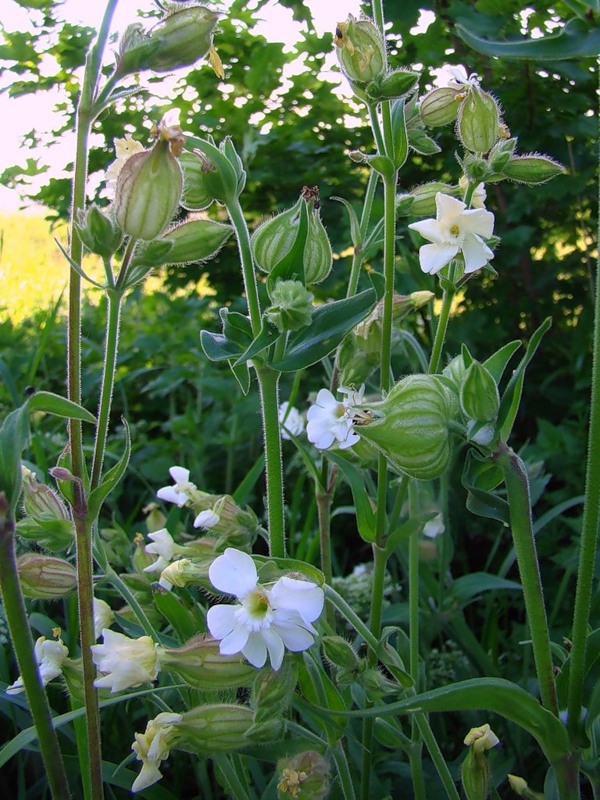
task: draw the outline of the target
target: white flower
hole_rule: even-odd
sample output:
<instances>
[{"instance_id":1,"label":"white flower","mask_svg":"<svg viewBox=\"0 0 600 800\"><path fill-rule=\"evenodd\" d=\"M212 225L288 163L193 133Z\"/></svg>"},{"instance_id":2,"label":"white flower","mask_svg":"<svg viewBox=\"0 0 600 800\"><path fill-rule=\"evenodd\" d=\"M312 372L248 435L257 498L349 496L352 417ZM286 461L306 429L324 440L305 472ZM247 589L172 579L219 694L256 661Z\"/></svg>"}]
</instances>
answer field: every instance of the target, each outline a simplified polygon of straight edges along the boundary
<instances>
[{"instance_id":1,"label":"white flower","mask_svg":"<svg viewBox=\"0 0 600 800\"><path fill-rule=\"evenodd\" d=\"M445 532L445 524L441 513L438 513L431 519L425 523L422 533L426 537L433 539Z\"/></svg>"},{"instance_id":2,"label":"white flower","mask_svg":"<svg viewBox=\"0 0 600 800\"><path fill-rule=\"evenodd\" d=\"M193 525L196 528L211 529L219 523L221 517L214 510L210 509L200 512L195 519Z\"/></svg>"},{"instance_id":3,"label":"white flower","mask_svg":"<svg viewBox=\"0 0 600 800\"><path fill-rule=\"evenodd\" d=\"M95 636L95 641L99 638L103 630L110 627L114 620L114 614L110 606L104 601L104 600L93 597L94 628Z\"/></svg>"},{"instance_id":4,"label":"white flower","mask_svg":"<svg viewBox=\"0 0 600 800\"><path fill-rule=\"evenodd\" d=\"M148 636L132 639L120 633L104 629L102 633L103 637L103 644L91 646L93 660L102 676L94 681L94 686L98 688L110 688L112 693L153 681L157 678L159 669L158 662L158 645Z\"/></svg>"},{"instance_id":5,"label":"white flower","mask_svg":"<svg viewBox=\"0 0 600 800\"><path fill-rule=\"evenodd\" d=\"M173 558L177 551L178 547L167 530L163 528L148 535L151 540L152 538L152 543L145 546L146 553L158 555L158 559L143 570L147 572L161 571L166 568Z\"/></svg>"},{"instance_id":6,"label":"white flower","mask_svg":"<svg viewBox=\"0 0 600 800\"><path fill-rule=\"evenodd\" d=\"M173 730L173 726L182 721L182 715L168 712L163 712L148 722L144 734L135 734L135 741L132 746L132 750L136 753L136 759L142 761L142 769L132 785L131 792L138 792L152 785L162 778L159 767L161 762L167 759L172 745L169 741L170 735Z\"/></svg>"},{"instance_id":7,"label":"white flower","mask_svg":"<svg viewBox=\"0 0 600 800\"><path fill-rule=\"evenodd\" d=\"M220 641L220 653L225 656L241 652L255 668L264 667L268 653L272 668L277 671L282 664L285 647L294 652L300 652L311 646L317 633L312 624L321 614L324 601L323 590L311 582L285 577L280 578L270 590L258 584L256 566L249 555L233 548L227 548L224 554L214 560L209 570L209 577L216 590L235 596L240 603L233 605L215 605L210 608L207 615L207 626L212 636Z\"/></svg>"},{"instance_id":8,"label":"white flower","mask_svg":"<svg viewBox=\"0 0 600 800\"><path fill-rule=\"evenodd\" d=\"M34 651L38 666L41 681L45 685L53 679L62 674L62 666L68 655L68 650L61 640L49 640L42 636L37 639L34 647ZM6 688L6 693L12 695L20 693L24 691L25 687L21 676L19 676L15 682Z\"/></svg>"},{"instance_id":9,"label":"white flower","mask_svg":"<svg viewBox=\"0 0 600 800\"><path fill-rule=\"evenodd\" d=\"M304 428L304 421L299 411L294 406L290 407L287 401L280 405L278 413L279 421L282 427L281 432L282 439L291 440L290 434L297 436L303 432Z\"/></svg>"},{"instance_id":10,"label":"white flower","mask_svg":"<svg viewBox=\"0 0 600 800\"><path fill-rule=\"evenodd\" d=\"M341 449L349 448L358 442L360 437L353 429L354 404L355 400L362 397L362 389L359 393L349 390L340 388L338 391L347 395L346 399L340 403L329 390L323 389L318 392L315 404L310 407L307 413L307 435L310 442L320 449L327 449L337 440Z\"/></svg>"},{"instance_id":11,"label":"white flower","mask_svg":"<svg viewBox=\"0 0 600 800\"><path fill-rule=\"evenodd\" d=\"M107 189L109 194L114 195L116 185L120 171L128 159L133 155L144 150L143 146L140 142L133 140L130 134L126 134L124 139L114 139L116 158L107 169L106 176Z\"/></svg>"},{"instance_id":12,"label":"white flower","mask_svg":"<svg viewBox=\"0 0 600 800\"><path fill-rule=\"evenodd\" d=\"M481 726L472 728L464 739L464 744L473 748L477 753L481 753L494 747L501 742L496 735L491 729L488 723Z\"/></svg>"},{"instance_id":13,"label":"white flower","mask_svg":"<svg viewBox=\"0 0 600 800\"><path fill-rule=\"evenodd\" d=\"M468 75L465 68L461 64L456 66L450 66L445 68L446 73L449 73L450 77L447 82L447 86L456 89L462 89L474 85L479 85L479 77L475 72Z\"/></svg>"},{"instance_id":14,"label":"white flower","mask_svg":"<svg viewBox=\"0 0 600 800\"><path fill-rule=\"evenodd\" d=\"M467 209L466 204L456 198L437 192L436 197L436 219L429 219L409 224L409 228L415 230L432 243L420 247L419 254L421 269L426 273L435 274L456 257L459 252L463 255L465 265L464 272L468 274L481 268L495 255L483 239L492 236L494 223L494 214L483 209Z\"/></svg>"},{"instance_id":15,"label":"white flower","mask_svg":"<svg viewBox=\"0 0 600 800\"><path fill-rule=\"evenodd\" d=\"M473 192L471 200L471 208L485 208L485 202L487 197L487 193L485 188L485 184L481 181L476 187ZM463 175L459 180L459 186L464 196L468 186L468 179Z\"/></svg>"},{"instance_id":16,"label":"white flower","mask_svg":"<svg viewBox=\"0 0 600 800\"><path fill-rule=\"evenodd\" d=\"M158 490L157 497L165 501L174 503L181 508L190 499L189 492L196 489L195 485L189 482L190 471L180 466L173 466L168 470L175 483L173 486L167 486Z\"/></svg>"}]
</instances>

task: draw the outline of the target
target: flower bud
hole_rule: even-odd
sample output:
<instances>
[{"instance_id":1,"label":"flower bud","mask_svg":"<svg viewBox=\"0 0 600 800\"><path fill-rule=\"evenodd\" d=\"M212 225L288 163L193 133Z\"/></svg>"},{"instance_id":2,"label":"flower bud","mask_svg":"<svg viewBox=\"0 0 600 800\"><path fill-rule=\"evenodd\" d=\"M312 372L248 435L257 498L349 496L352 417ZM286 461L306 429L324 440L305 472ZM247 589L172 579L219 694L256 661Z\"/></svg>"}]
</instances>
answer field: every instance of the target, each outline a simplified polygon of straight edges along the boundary
<instances>
[{"instance_id":1,"label":"flower bud","mask_svg":"<svg viewBox=\"0 0 600 800\"><path fill-rule=\"evenodd\" d=\"M458 187L439 182L430 182L417 187L410 192L410 196L414 198L408 212L411 216L424 217L436 216L436 194L439 192L446 195L457 197L459 196Z\"/></svg>"},{"instance_id":2,"label":"flower bud","mask_svg":"<svg viewBox=\"0 0 600 800\"><path fill-rule=\"evenodd\" d=\"M461 354L454 357L442 371L442 375L443 375L453 382L456 388L456 392L458 393L463 382L466 369L463 356Z\"/></svg>"},{"instance_id":3,"label":"flower bud","mask_svg":"<svg viewBox=\"0 0 600 800\"><path fill-rule=\"evenodd\" d=\"M183 171L184 180L182 197L180 203L186 209L192 211L199 211L204 210L210 206L214 198L205 186L206 164L205 159L196 153L184 151L180 156L180 165Z\"/></svg>"},{"instance_id":4,"label":"flower bud","mask_svg":"<svg viewBox=\"0 0 600 800\"><path fill-rule=\"evenodd\" d=\"M365 415L356 422L361 436L374 445L386 456L392 466L413 478L427 480L438 477L445 471L450 459L448 424L452 416L452 402L448 391L437 377L429 375L410 375L399 381L390 391L385 399L379 403L363 404Z\"/></svg>"},{"instance_id":5,"label":"flower bud","mask_svg":"<svg viewBox=\"0 0 600 800\"><path fill-rule=\"evenodd\" d=\"M300 281L290 280L278 280L270 293L272 304L265 313L266 319L282 333L289 330L297 330L310 324L312 317L312 302L315 296L308 291Z\"/></svg>"},{"instance_id":6,"label":"flower bud","mask_svg":"<svg viewBox=\"0 0 600 800\"><path fill-rule=\"evenodd\" d=\"M174 227L164 233L162 239L150 242L136 253L132 261L132 266L136 266L141 264L155 267L164 264L185 264L205 261L214 257L219 251L232 233L231 227L209 219L202 219L189 221ZM159 250L164 243L171 243L170 247Z\"/></svg>"},{"instance_id":7,"label":"flower bud","mask_svg":"<svg viewBox=\"0 0 600 800\"><path fill-rule=\"evenodd\" d=\"M122 232L109 215L104 213L95 205L91 205L84 214L80 214L79 221L75 226L83 245L91 252L105 258L109 258L118 250L123 238Z\"/></svg>"},{"instance_id":8,"label":"flower bud","mask_svg":"<svg viewBox=\"0 0 600 800\"><path fill-rule=\"evenodd\" d=\"M458 114L460 103L464 98L464 94L456 88L448 87L439 87L432 90L422 97L419 103L419 111L422 121L429 127L439 127L454 122Z\"/></svg>"},{"instance_id":9,"label":"flower bud","mask_svg":"<svg viewBox=\"0 0 600 800\"><path fill-rule=\"evenodd\" d=\"M146 34L139 24L129 26L120 44L117 69L120 76L147 69L151 69L156 72L167 72L191 65L209 53L212 43L212 37L219 15L200 5L192 5L168 14Z\"/></svg>"},{"instance_id":10,"label":"flower bud","mask_svg":"<svg viewBox=\"0 0 600 800\"><path fill-rule=\"evenodd\" d=\"M174 131L179 130L162 126L159 130L159 138L151 150L136 153L125 162L118 176L114 204L116 221L127 235L137 239L152 240L159 236L167 227L171 221L178 206L182 191L182 171L172 149L178 150L182 137Z\"/></svg>"},{"instance_id":11,"label":"flower bud","mask_svg":"<svg viewBox=\"0 0 600 800\"><path fill-rule=\"evenodd\" d=\"M457 134L464 147L474 153L486 153L492 148L499 138L499 129L500 119L498 103L492 95L482 90L478 83L471 83L467 95L459 109L457 123Z\"/></svg>"},{"instance_id":12,"label":"flower bud","mask_svg":"<svg viewBox=\"0 0 600 800\"><path fill-rule=\"evenodd\" d=\"M277 770L279 779L277 784L278 800L296 800L300 798L304 800L324 800L329 793L330 789L329 765L320 753L312 751L306 751L290 758L280 760L277 765Z\"/></svg>"},{"instance_id":13,"label":"flower bud","mask_svg":"<svg viewBox=\"0 0 600 800\"><path fill-rule=\"evenodd\" d=\"M375 24L369 19L358 19L350 14L346 22L341 22L337 24L334 40L337 47L337 56L342 70L351 83L366 84L379 78L385 72L386 58L385 44L381 33Z\"/></svg>"},{"instance_id":14,"label":"flower bud","mask_svg":"<svg viewBox=\"0 0 600 800\"><path fill-rule=\"evenodd\" d=\"M469 418L478 422L487 423L495 421L499 409L500 399L497 385L491 373L480 362L474 361L466 371L460 390L460 404L462 412Z\"/></svg>"},{"instance_id":15,"label":"flower bud","mask_svg":"<svg viewBox=\"0 0 600 800\"><path fill-rule=\"evenodd\" d=\"M54 599L62 597L74 590L77 584L77 573L75 568L65 560L36 553L30 553L20 556L17 560L17 566L21 588L26 597L38 599Z\"/></svg>"},{"instance_id":16,"label":"flower bud","mask_svg":"<svg viewBox=\"0 0 600 800\"><path fill-rule=\"evenodd\" d=\"M205 635L201 634L192 638L180 648L164 650L161 655L161 668L175 673L194 689L207 692L234 689L244 686L250 686L257 676L257 670L240 655L224 656L219 653L219 643Z\"/></svg>"},{"instance_id":17,"label":"flower bud","mask_svg":"<svg viewBox=\"0 0 600 800\"><path fill-rule=\"evenodd\" d=\"M252 246L257 266L265 272L270 272L281 262L294 246L299 230L299 224L302 203L305 203L308 216L308 229L304 246L303 260L306 285L320 282L328 276L332 266L332 250L326 231L321 221L318 209L318 191L304 187L300 198L292 208L263 223L252 235Z\"/></svg>"},{"instance_id":18,"label":"flower bud","mask_svg":"<svg viewBox=\"0 0 600 800\"><path fill-rule=\"evenodd\" d=\"M513 155L517 142L517 138L511 138L507 139L499 139L488 154L488 162L491 169L495 172L501 172L509 161Z\"/></svg>"},{"instance_id":19,"label":"flower bud","mask_svg":"<svg viewBox=\"0 0 600 800\"><path fill-rule=\"evenodd\" d=\"M322 636L321 642L325 658L333 665L341 669L356 671L359 669L361 662L352 645L342 636Z\"/></svg>"},{"instance_id":20,"label":"flower bud","mask_svg":"<svg viewBox=\"0 0 600 800\"><path fill-rule=\"evenodd\" d=\"M203 754L209 754L217 752L227 752L245 747L251 742L245 737L253 722L253 713L251 709L244 706L232 704L216 704L199 706L183 714L181 721L177 726L177 736L178 744L184 749Z\"/></svg>"},{"instance_id":21,"label":"flower bud","mask_svg":"<svg viewBox=\"0 0 600 800\"><path fill-rule=\"evenodd\" d=\"M527 155L512 157L502 170L503 175L509 179L518 182L533 185L541 184L565 172L564 167L559 163L546 156L537 154L527 154Z\"/></svg>"},{"instance_id":22,"label":"flower bud","mask_svg":"<svg viewBox=\"0 0 600 800\"><path fill-rule=\"evenodd\" d=\"M366 94L372 102L378 102L402 97L411 91L415 86L419 78L419 73L403 69L397 69L380 78L369 83L366 87Z\"/></svg>"},{"instance_id":23,"label":"flower bud","mask_svg":"<svg viewBox=\"0 0 600 800\"><path fill-rule=\"evenodd\" d=\"M73 544L75 537L74 524L69 520L53 518L43 513L35 517L26 517L18 521L16 525L16 533L23 538L34 542L42 548L53 551L65 550Z\"/></svg>"},{"instance_id":24,"label":"flower bud","mask_svg":"<svg viewBox=\"0 0 600 800\"><path fill-rule=\"evenodd\" d=\"M200 583L210 586L208 579L208 571L209 563L196 563L187 558L181 558L172 562L162 570L159 581L160 586L168 591L174 586L184 587L189 584Z\"/></svg>"},{"instance_id":25,"label":"flower bud","mask_svg":"<svg viewBox=\"0 0 600 800\"><path fill-rule=\"evenodd\" d=\"M517 795L522 797L526 800L544 800L544 795L530 789L527 782L521 777L509 774L507 776L510 787Z\"/></svg>"},{"instance_id":26,"label":"flower bud","mask_svg":"<svg viewBox=\"0 0 600 800\"><path fill-rule=\"evenodd\" d=\"M470 748L461 768L461 777L464 790L467 800L487 800L489 793L491 778L490 770L485 751L497 745L500 742L487 723L480 727L471 729L465 738L464 742Z\"/></svg>"},{"instance_id":27,"label":"flower bud","mask_svg":"<svg viewBox=\"0 0 600 800\"><path fill-rule=\"evenodd\" d=\"M27 515L35 517L43 515L53 519L70 521L70 517L66 507L57 493L48 486L38 481L34 473L23 465L21 469L22 473L23 510Z\"/></svg>"}]
</instances>

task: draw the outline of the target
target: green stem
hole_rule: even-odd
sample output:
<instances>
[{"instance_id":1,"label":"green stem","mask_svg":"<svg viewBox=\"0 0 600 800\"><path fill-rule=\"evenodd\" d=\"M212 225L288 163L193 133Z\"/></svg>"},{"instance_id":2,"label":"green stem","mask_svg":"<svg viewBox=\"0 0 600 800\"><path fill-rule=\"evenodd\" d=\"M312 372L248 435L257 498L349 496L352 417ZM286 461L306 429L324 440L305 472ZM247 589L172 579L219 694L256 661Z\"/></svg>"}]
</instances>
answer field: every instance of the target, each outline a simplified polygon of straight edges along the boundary
<instances>
[{"instance_id":1,"label":"green stem","mask_svg":"<svg viewBox=\"0 0 600 800\"><path fill-rule=\"evenodd\" d=\"M285 558L286 551L282 461L282 454L280 430L278 415L279 409L278 389L280 374L265 366L257 367L257 373L260 390L264 441L267 507L269 538L269 550L271 557Z\"/></svg>"},{"instance_id":2,"label":"green stem","mask_svg":"<svg viewBox=\"0 0 600 800\"><path fill-rule=\"evenodd\" d=\"M409 567L408 571L409 593L409 667L416 693L420 690L419 647L419 589L420 573L419 550L419 530L411 534L409 541ZM409 756L415 800L425 800L426 795L423 772L421 734L415 717L411 721L411 736L413 744L409 752ZM408 486L409 496L409 514L410 518L416 518L420 511L418 497L418 491L414 481L410 481Z\"/></svg>"},{"instance_id":3,"label":"green stem","mask_svg":"<svg viewBox=\"0 0 600 800\"><path fill-rule=\"evenodd\" d=\"M595 299L595 315L593 339L593 357L590 414L588 438L588 456L586 476L586 487L579 555L579 563L571 639L572 643L569 678L568 697L568 725L573 732L579 727L583 700L583 689L586 667L588 626L590 613L598 535L600 524L600 448L597 444L600 440L600 257L599 255Z\"/></svg>"},{"instance_id":4,"label":"green stem","mask_svg":"<svg viewBox=\"0 0 600 800\"><path fill-rule=\"evenodd\" d=\"M444 344L453 300L455 293L455 288L444 288L442 306L436 330L429 367L429 374L436 374L439 370L441 360L441 356Z\"/></svg>"},{"instance_id":5,"label":"green stem","mask_svg":"<svg viewBox=\"0 0 600 800\"><path fill-rule=\"evenodd\" d=\"M331 535L330 525L331 505L331 493L328 488L322 489L317 484L316 489L316 498L319 526L319 532L321 555L321 569L325 577L325 582L330 585L332 581ZM324 459L324 467L327 468L327 464Z\"/></svg>"},{"instance_id":6,"label":"green stem","mask_svg":"<svg viewBox=\"0 0 600 800\"><path fill-rule=\"evenodd\" d=\"M106 292L108 307L106 330L103 373L98 417L90 483L90 490L94 489L99 485L101 480L112 400L117 359L121 308L124 293L120 290L109 290Z\"/></svg>"},{"instance_id":7,"label":"green stem","mask_svg":"<svg viewBox=\"0 0 600 800\"><path fill-rule=\"evenodd\" d=\"M60 749L45 690L40 679L31 633L19 580L14 546L15 524L14 518L8 514L8 505L3 493L0 496L0 586L2 594L4 610L20 673L25 689L39 744L48 783L53 800L68 800L71 796Z\"/></svg>"},{"instance_id":8,"label":"green stem","mask_svg":"<svg viewBox=\"0 0 600 800\"><path fill-rule=\"evenodd\" d=\"M382 393L389 391L392 382L391 367L391 351L393 312L396 221L395 199L397 172L393 172L393 177L384 180L384 274L385 284L383 306L380 377Z\"/></svg>"},{"instance_id":9,"label":"green stem","mask_svg":"<svg viewBox=\"0 0 600 800\"><path fill-rule=\"evenodd\" d=\"M344 800L355 800L356 797L354 789L354 783L350 771L346 754L341 741L338 741L336 745L331 750L332 756L335 762L339 778Z\"/></svg>"},{"instance_id":10,"label":"green stem","mask_svg":"<svg viewBox=\"0 0 600 800\"><path fill-rule=\"evenodd\" d=\"M416 722L419 728L420 734L427 748L431 758L436 768L449 800L460 800L460 796L448 767L444 759L441 751L429 724L426 714L420 711L414 714Z\"/></svg>"},{"instance_id":11,"label":"green stem","mask_svg":"<svg viewBox=\"0 0 600 800\"><path fill-rule=\"evenodd\" d=\"M558 709L546 612L532 525L529 483L526 468L521 458L505 444L501 444L495 455L497 462L503 471L510 510L510 518L512 533L523 591L526 612L531 635L536 672L540 687L541 700L544 707L558 716Z\"/></svg>"},{"instance_id":12,"label":"green stem","mask_svg":"<svg viewBox=\"0 0 600 800\"><path fill-rule=\"evenodd\" d=\"M239 201L237 198L227 206L227 208L231 222L235 230L241 262L243 280L253 334L257 336L261 329L261 314L256 277L252 255L249 233L245 218Z\"/></svg>"}]
</instances>

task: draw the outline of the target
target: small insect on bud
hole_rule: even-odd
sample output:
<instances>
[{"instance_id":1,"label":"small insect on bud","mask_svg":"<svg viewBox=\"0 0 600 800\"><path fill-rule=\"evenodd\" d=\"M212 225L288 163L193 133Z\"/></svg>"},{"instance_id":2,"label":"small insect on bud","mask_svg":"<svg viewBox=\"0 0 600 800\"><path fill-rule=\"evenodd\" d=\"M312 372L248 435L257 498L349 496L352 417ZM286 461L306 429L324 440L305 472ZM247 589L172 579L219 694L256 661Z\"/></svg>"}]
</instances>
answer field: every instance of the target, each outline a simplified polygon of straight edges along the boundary
<instances>
[{"instance_id":1,"label":"small insect on bud","mask_svg":"<svg viewBox=\"0 0 600 800\"><path fill-rule=\"evenodd\" d=\"M127 160L119 173L115 193L114 207L115 219L125 234L137 239L152 240L159 236L171 222L180 200L183 186L182 172L177 158L183 146L184 138L179 128L160 123L156 130L157 140L152 149L136 153Z\"/></svg>"},{"instance_id":2,"label":"small insect on bud","mask_svg":"<svg viewBox=\"0 0 600 800\"><path fill-rule=\"evenodd\" d=\"M500 115L498 103L492 95L482 90L477 82L473 82L469 86L466 98L460 105L457 122L457 135L464 147L468 150L475 153L487 153L497 143L499 136Z\"/></svg>"},{"instance_id":3,"label":"small insect on bud","mask_svg":"<svg viewBox=\"0 0 600 800\"><path fill-rule=\"evenodd\" d=\"M334 41L336 45L338 59L342 70L351 83L366 84L379 78L385 72L386 60L385 43L380 31L370 19L358 19L350 14L345 22L340 22L336 27Z\"/></svg>"}]
</instances>

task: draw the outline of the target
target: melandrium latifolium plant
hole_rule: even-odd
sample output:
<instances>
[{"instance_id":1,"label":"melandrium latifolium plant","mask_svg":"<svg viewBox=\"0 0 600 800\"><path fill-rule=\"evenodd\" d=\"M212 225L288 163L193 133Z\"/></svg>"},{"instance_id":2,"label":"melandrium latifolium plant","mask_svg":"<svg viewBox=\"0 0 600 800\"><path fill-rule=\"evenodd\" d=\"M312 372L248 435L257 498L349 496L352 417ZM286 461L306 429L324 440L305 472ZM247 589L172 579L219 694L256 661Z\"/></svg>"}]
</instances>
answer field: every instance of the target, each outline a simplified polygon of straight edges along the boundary
<instances>
[{"instance_id":1,"label":"melandrium latifolium plant","mask_svg":"<svg viewBox=\"0 0 600 800\"><path fill-rule=\"evenodd\" d=\"M551 322L546 319L527 343L512 341L493 351L448 353L444 342L456 297L488 272L498 281L510 281L486 192L501 181L518 181L524 193L565 172L549 155L520 152L512 121L481 78L453 68L441 87L422 89L419 70L393 69L388 64L383 0L372 0L372 18L350 16L336 25L334 44L341 70L372 123L373 147L350 153L349 169L369 171L362 209L338 197L348 215L354 254L344 299L315 302L316 287L338 268L321 214L319 187L298 185L298 201L250 231L243 212L246 172L239 145L223 132L188 131L165 119L115 141L116 160L107 172L108 207L86 204L88 141L94 121L135 89L138 73L165 74L207 58L219 78L225 71L215 49L220 14L194 2L166 4L155 26L132 25L120 36L112 69L105 53L116 0L110 0L96 40L88 55L78 108L70 246L64 253L70 267L66 398L40 390L6 418L0 430L0 573L4 610L18 668L4 698L30 710L34 727L3 747L3 762L37 740L52 798L117 796L115 786L141 793L162 779L166 797L191 796L252 798L451 798L543 797L576 800L589 779L589 797L600 797L598 639L589 618L598 506L590 480L571 637L568 644L553 639L546 614L532 519L528 471L511 438L528 366ZM185 464L174 464L149 503L145 536L132 529L124 564L99 533L104 500L124 477L133 446L125 418L121 458L104 461L117 363L121 312L128 293L159 266L211 260L232 236L237 244L246 312L221 308L221 329L199 332L205 358L223 364L244 393L259 392L264 446L264 506L249 508L237 495L205 493ZM422 603L434 608L453 581L449 495L451 474L461 476L469 511L504 524L518 563L520 583L473 574L474 592L508 586L522 592L529 637L522 644L530 675L521 685L504 678L472 635L468 653L457 655L455 642L435 662L420 631ZM87 280L86 253L98 257L104 276L91 281L107 295L104 370L96 409L81 407L81 284ZM314 564L288 556L296 532L288 523L282 449L304 469L317 498L319 550ZM32 418L43 413L68 418L68 437L48 478L23 466ZM454 177L407 188L399 177L407 159L437 153L436 128L454 125L456 166ZM76 592L80 640L63 643L60 605L47 606L56 629L36 638L25 601L55 601ZM508 775L517 753L501 741L515 730L547 761L545 785L529 788L530 776ZM397 375L393 356L406 345L403 330L417 316L434 314L430 353L412 336L419 370ZM345 548L371 552L373 558L346 576L338 574L330 526L334 513L349 513ZM414 243L422 272L432 276L431 291L406 292L395 260L399 235ZM119 764L103 763L102 748L116 724L132 732ZM45 692L49 682L62 682L71 711L54 717ZM169 793L171 752L187 770L184 795ZM391 594L406 597L406 618L384 625ZM281 375L294 377L292 397L279 396Z\"/></svg>"}]
</instances>

